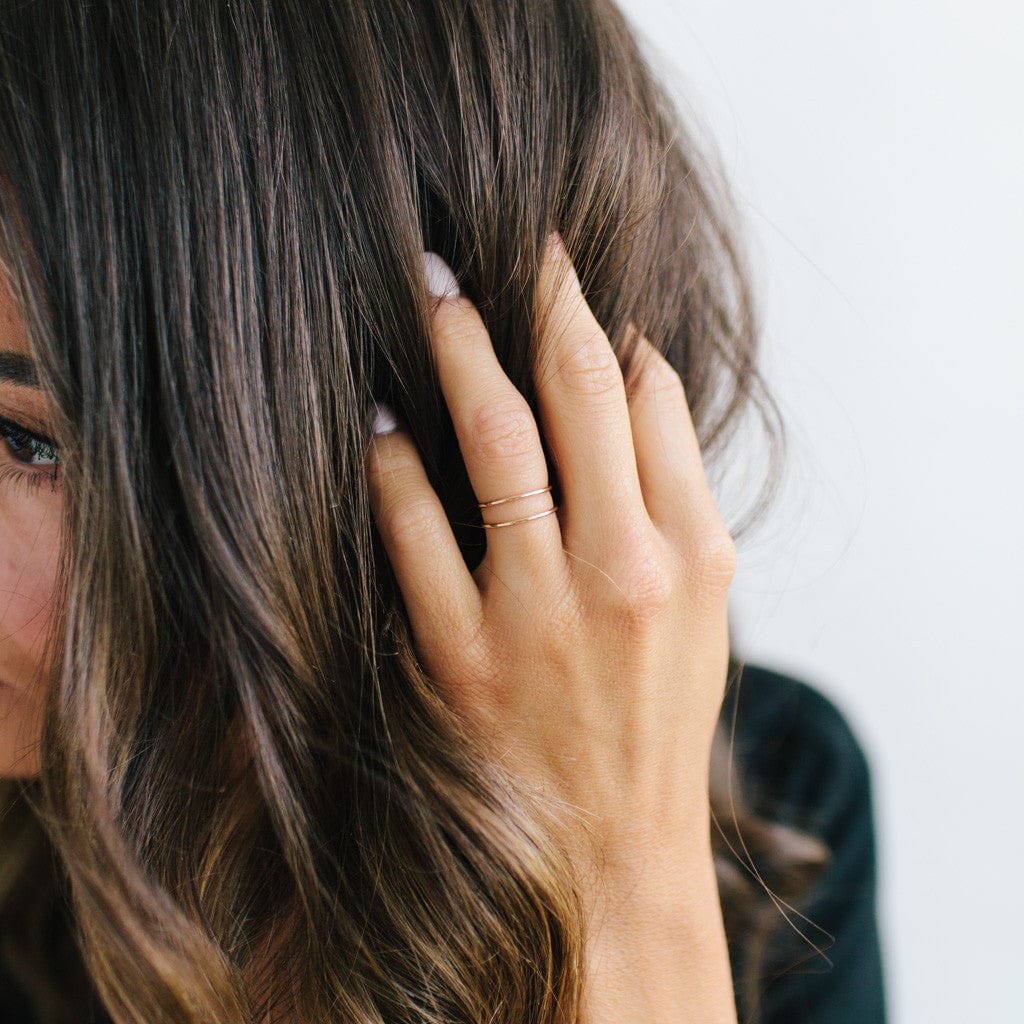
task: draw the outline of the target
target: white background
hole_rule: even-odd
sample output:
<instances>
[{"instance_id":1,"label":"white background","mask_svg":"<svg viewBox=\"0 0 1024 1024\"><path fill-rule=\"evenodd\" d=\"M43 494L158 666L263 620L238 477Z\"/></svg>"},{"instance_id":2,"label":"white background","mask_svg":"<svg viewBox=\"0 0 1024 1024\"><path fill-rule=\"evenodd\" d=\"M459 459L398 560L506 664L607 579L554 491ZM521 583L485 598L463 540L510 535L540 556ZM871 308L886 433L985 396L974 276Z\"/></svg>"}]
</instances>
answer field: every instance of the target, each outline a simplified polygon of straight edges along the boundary
<instances>
[{"instance_id":1,"label":"white background","mask_svg":"<svg viewBox=\"0 0 1024 1024\"><path fill-rule=\"evenodd\" d=\"M1021 449L1024 435L1024 5L992 0L871 0L848 4L787 0L620 0L661 77L667 76L689 122L718 148L738 196L765 323L763 365L794 439L786 487L762 528L740 546L740 567L732 591L736 648L750 660L793 674L819 687L846 713L873 765L879 845L881 917L891 1019L897 1024L1023 1021L1024 901L1021 783L1024 779L1021 638L1024 501Z\"/></svg>"}]
</instances>

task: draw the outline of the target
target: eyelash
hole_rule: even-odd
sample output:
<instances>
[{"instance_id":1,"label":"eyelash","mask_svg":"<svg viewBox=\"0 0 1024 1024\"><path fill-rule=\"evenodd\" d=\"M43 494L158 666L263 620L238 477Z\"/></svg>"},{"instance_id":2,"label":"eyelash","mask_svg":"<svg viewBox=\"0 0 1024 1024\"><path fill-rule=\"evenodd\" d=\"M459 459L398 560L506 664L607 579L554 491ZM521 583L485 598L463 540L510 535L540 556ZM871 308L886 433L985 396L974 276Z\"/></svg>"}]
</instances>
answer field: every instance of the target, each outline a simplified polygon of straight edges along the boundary
<instances>
[{"instance_id":1,"label":"eyelash","mask_svg":"<svg viewBox=\"0 0 1024 1024\"><path fill-rule=\"evenodd\" d=\"M57 480L57 468L59 464L59 448L53 440L43 435L30 431L13 421L0 416L0 437L9 445L22 449L28 448L33 456L41 456L54 459L53 472L48 472L38 469L25 469L17 468L17 463L0 462L0 480L10 480L14 485L23 484L28 491L38 490L45 479L49 479L55 488Z\"/></svg>"}]
</instances>

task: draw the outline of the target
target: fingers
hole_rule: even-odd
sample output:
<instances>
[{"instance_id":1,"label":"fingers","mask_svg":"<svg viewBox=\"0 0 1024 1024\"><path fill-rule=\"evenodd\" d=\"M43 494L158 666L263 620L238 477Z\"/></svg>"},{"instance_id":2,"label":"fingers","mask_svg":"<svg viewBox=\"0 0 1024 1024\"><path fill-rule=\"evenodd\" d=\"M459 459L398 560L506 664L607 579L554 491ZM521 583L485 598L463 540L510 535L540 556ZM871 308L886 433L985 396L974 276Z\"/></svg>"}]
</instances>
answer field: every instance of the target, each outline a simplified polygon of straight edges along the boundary
<instances>
[{"instance_id":1,"label":"fingers","mask_svg":"<svg viewBox=\"0 0 1024 1024\"><path fill-rule=\"evenodd\" d=\"M608 339L588 305L568 255L554 234L549 242L538 283L538 308L548 316L543 322L543 341L534 370L543 429L558 468L565 508L562 517L564 538L575 537L589 552L605 551L646 516L631 430L629 410L620 366Z\"/></svg>"},{"instance_id":2,"label":"fingers","mask_svg":"<svg viewBox=\"0 0 1024 1024\"><path fill-rule=\"evenodd\" d=\"M431 487L412 441L403 431L379 436L372 446L368 467L377 520L419 638L478 633L489 586L500 582L520 598L543 589L550 595L565 594L571 575L563 546L571 533L574 552L603 564L639 526L653 524L699 561L706 550L729 546L707 480L683 385L675 369L635 328L629 340L636 345L628 389L615 353L582 294L577 276L556 235L546 249L538 283L543 342L534 370L543 428L560 474L563 505L559 513L486 531L487 555L476 573L469 574L440 500ZM431 342L441 385L475 495L483 502L544 488L549 482L539 428L527 403L502 369L478 311L456 288L431 304ZM485 524L520 519L551 508L552 494L544 491L484 509ZM432 253L425 254L428 280L448 268Z\"/></svg>"},{"instance_id":3,"label":"fingers","mask_svg":"<svg viewBox=\"0 0 1024 1024\"><path fill-rule=\"evenodd\" d=\"M412 439L403 430L375 435L367 451L365 465L372 511L400 587L416 639L429 668L431 649L437 652L438 663L444 651L453 646L463 651L477 638L483 614L480 591L465 563L440 500L430 484Z\"/></svg>"},{"instance_id":4,"label":"fingers","mask_svg":"<svg viewBox=\"0 0 1024 1024\"><path fill-rule=\"evenodd\" d=\"M632 326L627 344L635 343L636 347L627 384L627 393L638 472L648 514L664 535L675 540L690 552L701 549L710 539L707 534L720 526L719 515L707 478L683 383L677 371L651 342Z\"/></svg>"},{"instance_id":5,"label":"fingers","mask_svg":"<svg viewBox=\"0 0 1024 1024\"><path fill-rule=\"evenodd\" d=\"M450 412L472 487L480 503L544 488L550 482L537 425L529 405L501 367L484 324L473 303L465 297L445 295L432 305L432 343L441 386ZM485 531L487 547L486 562L494 575L482 571L477 578L485 593L495 578L521 594L555 576L566 567L557 512L534 520ZM484 523L505 522L544 511L552 506L552 492L543 492L483 509ZM428 277L448 271L433 253L426 253Z\"/></svg>"}]
</instances>

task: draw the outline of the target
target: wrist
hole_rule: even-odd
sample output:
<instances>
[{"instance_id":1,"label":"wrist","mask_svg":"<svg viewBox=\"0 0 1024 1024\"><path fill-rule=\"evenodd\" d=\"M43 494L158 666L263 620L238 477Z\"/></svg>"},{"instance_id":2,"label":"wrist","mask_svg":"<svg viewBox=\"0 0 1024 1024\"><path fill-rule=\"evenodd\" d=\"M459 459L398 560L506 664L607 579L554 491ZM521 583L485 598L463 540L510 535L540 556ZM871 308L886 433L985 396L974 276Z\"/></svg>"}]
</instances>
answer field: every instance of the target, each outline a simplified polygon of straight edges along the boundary
<instances>
[{"instance_id":1,"label":"wrist","mask_svg":"<svg viewBox=\"0 0 1024 1024\"><path fill-rule=\"evenodd\" d=\"M710 928L717 931L721 918L720 897L712 852L709 841L704 844L692 844L689 848L645 849L617 855L583 890L593 933L617 933L640 930L649 935L663 934L682 939L691 933L696 941Z\"/></svg>"},{"instance_id":2,"label":"wrist","mask_svg":"<svg viewBox=\"0 0 1024 1024\"><path fill-rule=\"evenodd\" d=\"M599 891L592 892L584 964L586 997L582 1020L588 1024L713 1024L736 1024L729 955L711 851L706 854L676 859L672 870L608 877Z\"/></svg>"},{"instance_id":3,"label":"wrist","mask_svg":"<svg viewBox=\"0 0 1024 1024\"><path fill-rule=\"evenodd\" d=\"M638 826L592 850L588 856L575 858L577 865L584 865L580 882L585 899L596 910L607 909L633 916L683 916L709 902L717 906L719 897L711 843L710 803L706 799L689 804L692 809L670 822L659 822L646 827Z\"/></svg>"}]
</instances>

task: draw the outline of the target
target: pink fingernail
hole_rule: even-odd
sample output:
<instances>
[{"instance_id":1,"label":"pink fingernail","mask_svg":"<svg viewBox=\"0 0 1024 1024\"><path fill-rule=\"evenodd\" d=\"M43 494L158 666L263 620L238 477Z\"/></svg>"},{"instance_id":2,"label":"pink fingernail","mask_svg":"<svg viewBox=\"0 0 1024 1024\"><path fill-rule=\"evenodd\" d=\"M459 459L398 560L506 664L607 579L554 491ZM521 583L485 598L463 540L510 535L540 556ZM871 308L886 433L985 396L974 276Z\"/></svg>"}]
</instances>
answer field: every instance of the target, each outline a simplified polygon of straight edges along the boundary
<instances>
[{"instance_id":1,"label":"pink fingernail","mask_svg":"<svg viewBox=\"0 0 1024 1024\"><path fill-rule=\"evenodd\" d=\"M398 426L397 421L393 412L390 407L383 403L374 403L373 432L376 435L394 431Z\"/></svg>"},{"instance_id":2,"label":"pink fingernail","mask_svg":"<svg viewBox=\"0 0 1024 1024\"><path fill-rule=\"evenodd\" d=\"M423 256L425 277L428 290L435 296L442 297L456 297L462 295L453 272L447 263L435 253L428 251L424 251Z\"/></svg>"}]
</instances>

